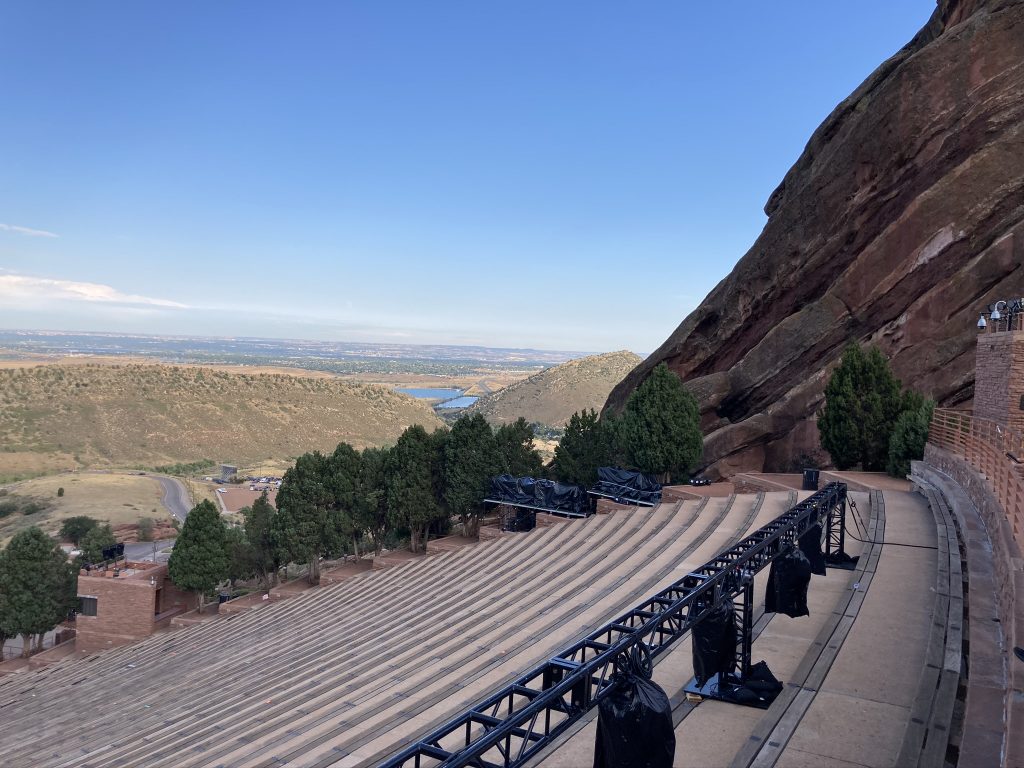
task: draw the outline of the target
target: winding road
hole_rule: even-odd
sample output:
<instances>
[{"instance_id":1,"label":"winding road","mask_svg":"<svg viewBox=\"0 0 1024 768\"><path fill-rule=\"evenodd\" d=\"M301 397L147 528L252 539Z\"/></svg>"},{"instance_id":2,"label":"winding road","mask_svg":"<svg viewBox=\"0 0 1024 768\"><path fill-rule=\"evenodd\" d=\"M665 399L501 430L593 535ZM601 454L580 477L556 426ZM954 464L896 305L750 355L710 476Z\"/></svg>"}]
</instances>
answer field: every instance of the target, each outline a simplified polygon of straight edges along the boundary
<instances>
[{"instance_id":1,"label":"winding road","mask_svg":"<svg viewBox=\"0 0 1024 768\"><path fill-rule=\"evenodd\" d=\"M176 478L158 475L150 475L159 482L163 490L162 505L179 521L184 522L191 508L189 494L184 484Z\"/></svg>"}]
</instances>

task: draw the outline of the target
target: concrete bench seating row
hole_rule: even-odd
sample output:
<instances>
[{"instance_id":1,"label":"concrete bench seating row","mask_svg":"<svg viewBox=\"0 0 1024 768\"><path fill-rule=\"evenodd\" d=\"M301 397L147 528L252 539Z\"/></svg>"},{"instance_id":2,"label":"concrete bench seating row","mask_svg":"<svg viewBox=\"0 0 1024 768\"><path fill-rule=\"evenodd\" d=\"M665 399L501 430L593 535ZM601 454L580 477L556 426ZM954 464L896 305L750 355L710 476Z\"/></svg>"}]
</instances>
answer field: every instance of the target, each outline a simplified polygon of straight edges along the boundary
<instances>
[{"instance_id":1,"label":"concrete bench seating row","mask_svg":"<svg viewBox=\"0 0 1024 768\"><path fill-rule=\"evenodd\" d=\"M217 618L200 625L90 657L62 661L47 668L0 681L0 764L7 766L149 766L370 765L654 591L674 581L753 528L782 513L792 501L787 493L672 502L548 526L362 573L260 608Z\"/></svg>"}]
</instances>

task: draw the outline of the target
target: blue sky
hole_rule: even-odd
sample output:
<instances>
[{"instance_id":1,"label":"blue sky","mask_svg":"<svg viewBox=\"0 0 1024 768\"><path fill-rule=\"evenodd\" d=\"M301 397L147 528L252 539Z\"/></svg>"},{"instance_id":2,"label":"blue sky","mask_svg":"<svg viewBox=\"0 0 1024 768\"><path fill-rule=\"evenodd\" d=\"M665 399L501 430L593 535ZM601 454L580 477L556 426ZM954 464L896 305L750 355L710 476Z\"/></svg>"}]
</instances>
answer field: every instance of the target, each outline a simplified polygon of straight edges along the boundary
<instances>
[{"instance_id":1,"label":"blue sky","mask_svg":"<svg viewBox=\"0 0 1024 768\"><path fill-rule=\"evenodd\" d=\"M7 1L0 16L0 327L492 345L592 351L655 349L746 251L764 225L763 205L823 118L880 63L911 39L935 7L933 0L865 0L859 3L791 2L444 2L71 2Z\"/></svg>"}]
</instances>

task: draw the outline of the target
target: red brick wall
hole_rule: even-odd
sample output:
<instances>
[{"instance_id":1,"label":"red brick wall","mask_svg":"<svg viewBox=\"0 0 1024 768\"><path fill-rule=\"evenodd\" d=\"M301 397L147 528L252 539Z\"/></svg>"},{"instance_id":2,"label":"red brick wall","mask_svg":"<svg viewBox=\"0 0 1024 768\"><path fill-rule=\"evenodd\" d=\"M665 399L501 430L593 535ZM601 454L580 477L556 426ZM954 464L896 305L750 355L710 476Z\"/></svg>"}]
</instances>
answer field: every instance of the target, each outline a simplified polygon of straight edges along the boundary
<instances>
[{"instance_id":1,"label":"red brick wall","mask_svg":"<svg viewBox=\"0 0 1024 768\"><path fill-rule=\"evenodd\" d=\"M1024 427L1024 412L1021 408L1021 397L1024 393L1024 331L983 333L979 334L977 346L973 413L978 417L988 419L1003 425Z\"/></svg>"},{"instance_id":2,"label":"red brick wall","mask_svg":"<svg viewBox=\"0 0 1024 768\"><path fill-rule=\"evenodd\" d=\"M118 578L78 575L78 595L97 598L97 616L78 616L76 622L76 648L89 651L99 650L138 641L150 635L154 630L155 596L157 589L162 587L161 610L165 613L178 605L183 611L195 606L191 594L180 592L167 578L167 566L159 566L134 577ZM155 585L150 583L150 575L155 579Z\"/></svg>"}]
</instances>

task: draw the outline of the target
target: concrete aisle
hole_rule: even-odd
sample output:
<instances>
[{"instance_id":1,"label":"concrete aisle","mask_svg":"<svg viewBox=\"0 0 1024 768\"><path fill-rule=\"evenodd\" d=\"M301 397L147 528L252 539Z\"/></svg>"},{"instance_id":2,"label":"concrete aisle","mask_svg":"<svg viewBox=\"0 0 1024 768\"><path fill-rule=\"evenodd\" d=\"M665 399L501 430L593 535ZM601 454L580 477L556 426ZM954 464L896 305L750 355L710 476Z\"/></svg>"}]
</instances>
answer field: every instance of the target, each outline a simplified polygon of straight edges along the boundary
<instances>
[{"instance_id":1,"label":"concrete aisle","mask_svg":"<svg viewBox=\"0 0 1024 768\"><path fill-rule=\"evenodd\" d=\"M824 682L776 765L780 768L838 768L852 766L894 766L915 697L931 629L937 556L936 545L935 520L923 496L888 490L884 492L886 515L884 544L873 581L854 624ZM896 544L915 544L914 548Z\"/></svg>"}]
</instances>

